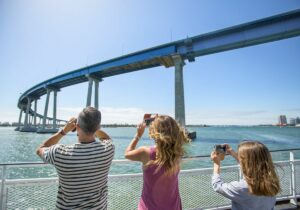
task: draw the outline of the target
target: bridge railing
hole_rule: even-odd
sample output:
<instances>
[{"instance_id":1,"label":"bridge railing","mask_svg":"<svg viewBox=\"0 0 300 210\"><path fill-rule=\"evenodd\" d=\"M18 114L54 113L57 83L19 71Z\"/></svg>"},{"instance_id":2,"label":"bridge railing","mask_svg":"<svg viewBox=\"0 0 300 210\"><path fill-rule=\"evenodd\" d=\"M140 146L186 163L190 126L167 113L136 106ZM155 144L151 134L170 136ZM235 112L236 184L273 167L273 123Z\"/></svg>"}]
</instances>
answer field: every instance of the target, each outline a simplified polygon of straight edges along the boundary
<instances>
[{"instance_id":1,"label":"bridge railing","mask_svg":"<svg viewBox=\"0 0 300 210\"><path fill-rule=\"evenodd\" d=\"M11 209L52 209L55 205L58 182L56 173L49 169L53 169L53 167L42 163L13 163L11 164L0 164L1 184L1 190L0 201L2 210ZM184 209L224 209L230 207L230 201L212 190L211 183L212 168L199 168L193 169L181 170L179 180L180 193ZM126 209L131 210L136 208L141 194L143 179L142 173L127 173L125 174L119 174L109 175L108 185L109 189L108 204L108 209ZM287 200L293 203L300 197L300 149L294 150L279 150L271 153L274 159L279 159L279 161L275 161L276 167L280 180L282 189L281 193L277 195L277 201ZM241 172L239 166L235 165L222 167L222 176L226 182L228 182L241 179ZM188 158L183 161L187 163L190 161L209 161L209 156L196 157ZM123 160L114 160L114 165L123 165L132 164L132 162ZM18 175L24 176L21 172L33 170L29 177L19 178ZM38 168L45 171L34 170ZM46 175L46 178L40 178ZM38 178L30 178L32 177L40 177Z\"/></svg>"}]
</instances>

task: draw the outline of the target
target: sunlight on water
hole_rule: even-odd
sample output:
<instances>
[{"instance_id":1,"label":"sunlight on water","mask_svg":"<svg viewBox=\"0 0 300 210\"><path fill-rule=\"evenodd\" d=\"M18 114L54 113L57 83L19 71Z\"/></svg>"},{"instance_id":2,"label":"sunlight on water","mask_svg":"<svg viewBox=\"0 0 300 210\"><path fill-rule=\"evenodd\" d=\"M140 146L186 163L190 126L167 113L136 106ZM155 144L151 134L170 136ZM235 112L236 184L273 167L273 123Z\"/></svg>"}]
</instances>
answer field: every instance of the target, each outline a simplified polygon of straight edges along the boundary
<instances>
[{"instance_id":1,"label":"sunlight on water","mask_svg":"<svg viewBox=\"0 0 300 210\"><path fill-rule=\"evenodd\" d=\"M193 127L191 129L197 132L197 138L192 143L185 146L186 152L186 156L209 155L215 144L229 143L235 150L240 141L245 140L259 140L266 144L270 150L279 149L299 148L300 138L300 129L296 128L261 127ZM0 140L1 144L0 151L0 163L29 162L41 162L40 158L34 153L37 146L52 135L50 134L22 133L14 131L14 128L2 128L0 130ZM106 128L104 129L113 139L116 148L115 159L124 159L124 152L135 133L136 128L123 128ZM52 177L56 176L56 172L52 166L39 166L31 168L12 168L8 170L8 178L22 178L45 177ZM140 163L120 164L114 163L111 168L110 174L131 173L141 172L141 167ZM182 162L182 168L185 169L211 167L211 163L210 158L203 158L199 160L187 161ZM62 139L61 144L71 144L77 141L77 137L75 133L71 133ZM147 130L138 145L145 145L149 146L154 144L153 140L149 139ZM273 153L274 160L281 160L289 158L289 152L283 153ZM224 160L223 165L229 165L236 164L232 157L228 157ZM298 152L295 157L299 157Z\"/></svg>"}]
</instances>

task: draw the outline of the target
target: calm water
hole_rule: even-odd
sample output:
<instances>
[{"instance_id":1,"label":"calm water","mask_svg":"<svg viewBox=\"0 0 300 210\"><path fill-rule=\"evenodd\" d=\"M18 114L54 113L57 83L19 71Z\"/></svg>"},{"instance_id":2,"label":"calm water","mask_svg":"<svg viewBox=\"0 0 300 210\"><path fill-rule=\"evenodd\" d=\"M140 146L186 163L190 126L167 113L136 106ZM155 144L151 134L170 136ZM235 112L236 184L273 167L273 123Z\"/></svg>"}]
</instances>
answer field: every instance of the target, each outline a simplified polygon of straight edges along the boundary
<instances>
[{"instance_id":1,"label":"calm water","mask_svg":"<svg viewBox=\"0 0 300 210\"><path fill-rule=\"evenodd\" d=\"M197 138L190 145L186 145L187 156L209 155L215 144L220 144L225 142L231 144L233 148L236 148L239 142L246 139L259 140L266 144L271 150L276 149L281 149L300 148L300 128L296 128L260 127L195 127L191 129L197 132ZM40 144L52 134L46 134L24 133L14 131L14 128L8 128L0 127L0 163L29 162L41 162L40 158L35 154L35 150L39 144ZM105 128L104 130L112 137L116 148L115 159L123 159L124 151L134 135L136 130L135 128ZM14 177L35 177L54 176L55 172L52 167L41 167L44 168L39 170L36 168L24 168L12 169L9 176ZM140 171L140 164L131 164L113 165L111 172L112 174L137 172ZM183 164L183 169L202 167L211 167L211 160L207 158L200 161L190 161ZM60 143L69 144L76 142L76 135L72 133L65 136ZM144 137L140 140L139 145L153 145L154 142L148 137L148 131L145 131ZM225 158L225 164L232 164L233 160L230 158ZM274 159L281 159L288 156L288 153L282 155L279 157L274 157Z\"/></svg>"}]
</instances>

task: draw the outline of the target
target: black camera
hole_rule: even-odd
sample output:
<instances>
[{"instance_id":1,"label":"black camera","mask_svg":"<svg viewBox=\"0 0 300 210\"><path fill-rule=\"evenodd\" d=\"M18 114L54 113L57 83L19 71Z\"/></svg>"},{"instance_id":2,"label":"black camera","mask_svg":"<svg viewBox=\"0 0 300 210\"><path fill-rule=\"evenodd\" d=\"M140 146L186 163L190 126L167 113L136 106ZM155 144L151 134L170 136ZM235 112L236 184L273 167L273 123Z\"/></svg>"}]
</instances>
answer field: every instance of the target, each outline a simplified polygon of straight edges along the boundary
<instances>
[{"instance_id":1,"label":"black camera","mask_svg":"<svg viewBox=\"0 0 300 210\"><path fill-rule=\"evenodd\" d=\"M151 122L155 120L155 116L156 118L157 114L144 114L144 124L145 122L146 126L149 126Z\"/></svg>"},{"instance_id":2,"label":"black camera","mask_svg":"<svg viewBox=\"0 0 300 210\"><path fill-rule=\"evenodd\" d=\"M226 145L218 144L214 146L214 148L215 152L220 153L224 153L225 155L226 151Z\"/></svg>"}]
</instances>

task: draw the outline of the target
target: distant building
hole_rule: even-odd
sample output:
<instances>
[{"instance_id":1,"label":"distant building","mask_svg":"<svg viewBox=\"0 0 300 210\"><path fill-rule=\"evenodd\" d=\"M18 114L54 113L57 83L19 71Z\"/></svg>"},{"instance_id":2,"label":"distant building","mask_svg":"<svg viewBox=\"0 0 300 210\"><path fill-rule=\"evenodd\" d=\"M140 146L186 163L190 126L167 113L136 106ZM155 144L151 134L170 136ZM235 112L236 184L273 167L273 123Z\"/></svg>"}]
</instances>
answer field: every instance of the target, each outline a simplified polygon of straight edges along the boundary
<instances>
[{"instance_id":1,"label":"distant building","mask_svg":"<svg viewBox=\"0 0 300 210\"><path fill-rule=\"evenodd\" d=\"M280 114L279 119L278 125L281 126L286 126L287 124L287 122L286 115L281 115Z\"/></svg>"},{"instance_id":2,"label":"distant building","mask_svg":"<svg viewBox=\"0 0 300 210\"><path fill-rule=\"evenodd\" d=\"M292 126L296 125L297 123L296 122L296 118L290 118L289 124Z\"/></svg>"},{"instance_id":3,"label":"distant building","mask_svg":"<svg viewBox=\"0 0 300 210\"><path fill-rule=\"evenodd\" d=\"M295 124L300 124L300 118L298 116L295 120Z\"/></svg>"}]
</instances>

